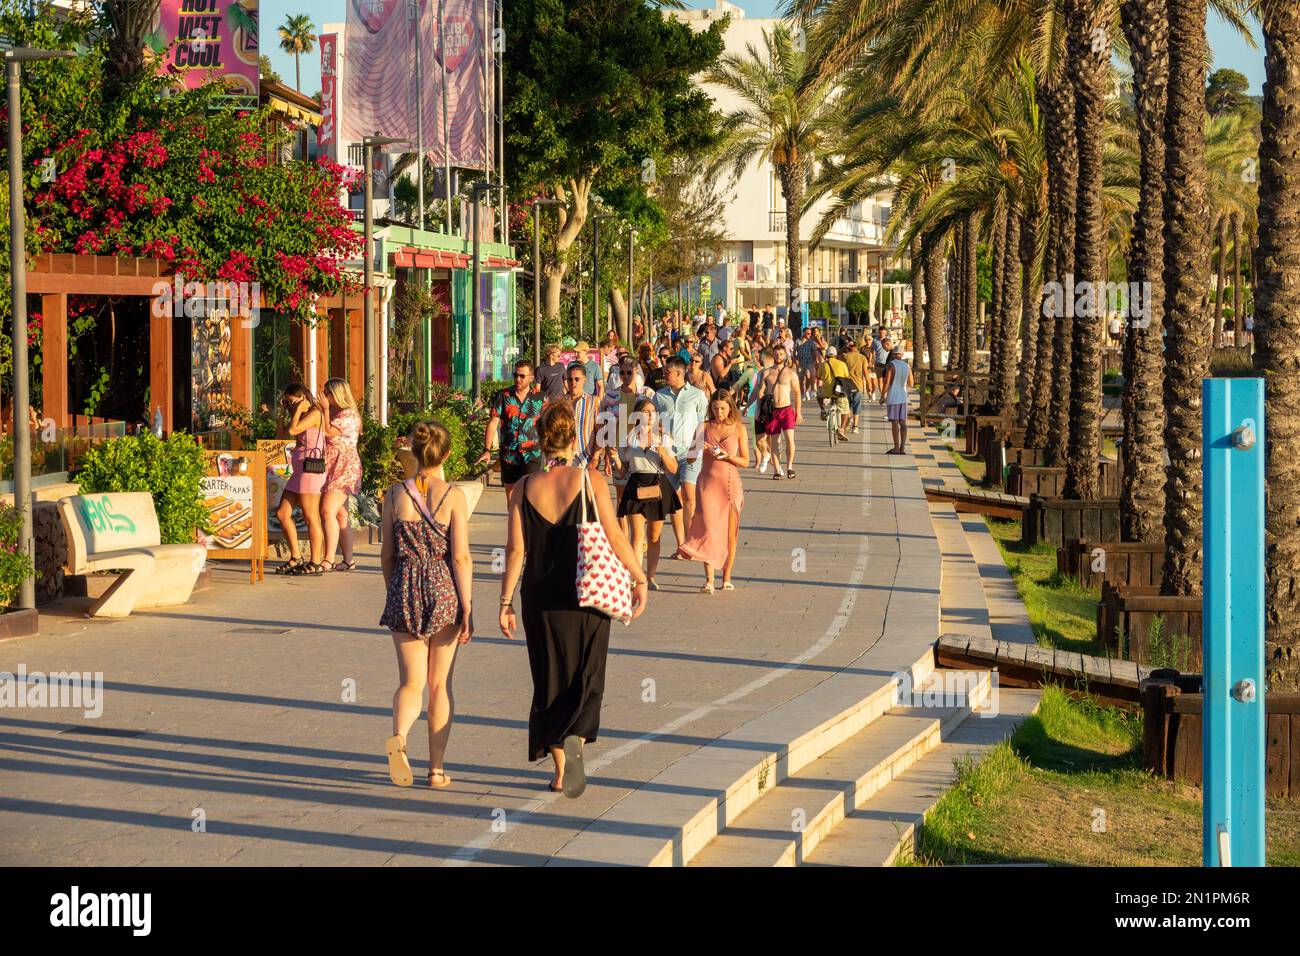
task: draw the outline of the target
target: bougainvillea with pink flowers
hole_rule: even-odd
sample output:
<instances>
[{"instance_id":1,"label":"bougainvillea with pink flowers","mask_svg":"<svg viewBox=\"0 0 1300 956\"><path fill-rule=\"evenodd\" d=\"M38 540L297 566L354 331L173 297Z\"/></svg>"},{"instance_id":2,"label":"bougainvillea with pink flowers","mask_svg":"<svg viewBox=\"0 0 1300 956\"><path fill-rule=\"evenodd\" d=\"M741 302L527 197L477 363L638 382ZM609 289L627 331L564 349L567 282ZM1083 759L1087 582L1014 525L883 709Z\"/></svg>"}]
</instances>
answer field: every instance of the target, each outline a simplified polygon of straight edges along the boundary
<instances>
[{"instance_id":1,"label":"bougainvillea with pink flowers","mask_svg":"<svg viewBox=\"0 0 1300 956\"><path fill-rule=\"evenodd\" d=\"M85 148L86 131L78 129L56 153L64 167L55 182L41 186L33 198L49 247L89 254L155 257L173 264L185 280L219 280L259 283L267 307L310 317L315 295L336 293L349 284L342 271L342 261L358 254L361 242L338 198L347 181L347 170L336 164L277 163L270 158L279 144L265 135L262 115L215 112L166 120L156 129L141 128L102 146Z\"/></svg>"},{"instance_id":2,"label":"bougainvillea with pink flowers","mask_svg":"<svg viewBox=\"0 0 1300 956\"><path fill-rule=\"evenodd\" d=\"M265 307L312 319L314 298L355 286L342 271L343 260L358 256L362 243L339 199L349 173L335 163L278 162L287 131L272 132L265 114L212 109L216 88L163 96L164 81L147 75L124 91L106 94L95 37L83 24L24 20L8 0L0 0L0 29L34 46L65 49L79 43L93 46L87 57L29 65L24 90L24 129L29 251L153 257L174 265L185 280L258 282ZM52 157L57 175L53 182L42 181L42 164ZM8 114L0 104L0 134L7 128Z\"/></svg>"}]
</instances>

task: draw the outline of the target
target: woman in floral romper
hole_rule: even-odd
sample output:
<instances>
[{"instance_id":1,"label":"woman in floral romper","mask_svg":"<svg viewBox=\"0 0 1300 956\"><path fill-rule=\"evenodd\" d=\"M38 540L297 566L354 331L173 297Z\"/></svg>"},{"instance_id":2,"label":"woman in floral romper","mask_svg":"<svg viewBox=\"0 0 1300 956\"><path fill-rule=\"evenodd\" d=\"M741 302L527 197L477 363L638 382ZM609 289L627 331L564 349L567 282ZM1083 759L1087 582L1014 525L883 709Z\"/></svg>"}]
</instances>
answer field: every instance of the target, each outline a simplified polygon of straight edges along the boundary
<instances>
[{"instance_id":1,"label":"woman in floral romper","mask_svg":"<svg viewBox=\"0 0 1300 956\"><path fill-rule=\"evenodd\" d=\"M362 468L357 448L362 420L348 383L339 377L326 381L323 393L329 408L329 418L325 432L327 439L325 451L326 473L321 500L321 509L324 537L324 570L352 571L355 567L348 498L361 490ZM341 543L344 562L335 565L335 553Z\"/></svg>"},{"instance_id":2,"label":"woman in floral romper","mask_svg":"<svg viewBox=\"0 0 1300 956\"><path fill-rule=\"evenodd\" d=\"M442 466L452 443L445 427L433 421L416 424L412 434L412 451L418 467L415 476L389 488L385 498L381 563L387 597L379 625L390 628L398 656L400 683L393 700L393 735L385 741L391 780L399 786L410 786L413 778L407 754L407 733L420 714L425 686L430 689L427 712L430 756L428 783L433 788L447 787L451 781L442 767L453 715L452 674L457 647L469 641L472 632L471 603L472 564L468 539L468 505L464 494L445 480Z\"/></svg>"}]
</instances>

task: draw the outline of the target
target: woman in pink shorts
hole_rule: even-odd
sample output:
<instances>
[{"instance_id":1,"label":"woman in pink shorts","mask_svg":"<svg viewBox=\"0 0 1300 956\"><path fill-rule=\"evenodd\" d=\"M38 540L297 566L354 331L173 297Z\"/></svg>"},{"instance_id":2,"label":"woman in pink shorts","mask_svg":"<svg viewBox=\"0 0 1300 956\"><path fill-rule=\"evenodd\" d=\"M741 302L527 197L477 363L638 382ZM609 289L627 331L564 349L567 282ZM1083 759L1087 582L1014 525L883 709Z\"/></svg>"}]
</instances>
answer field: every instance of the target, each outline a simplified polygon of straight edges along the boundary
<instances>
[{"instance_id":1,"label":"woman in pink shorts","mask_svg":"<svg viewBox=\"0 0 1300 956\"><path fill-rule=\"evenodd\" d=\"M284 574L321 574L324 542L320 508L320 501L326 478L323 466L326 443L325 432L328 422L325 412L302 383L292 383L285 389L282 399L283 410L289 416L288 435L297 439L289 454L292 472L277 509L277 516L292 558L276 572ZM311 560L303 562L300 554L293 517L294 506L301 508L308 528ZM308 471L308 460L321 460L321 471Z\"/></svg>"}]
</instances>

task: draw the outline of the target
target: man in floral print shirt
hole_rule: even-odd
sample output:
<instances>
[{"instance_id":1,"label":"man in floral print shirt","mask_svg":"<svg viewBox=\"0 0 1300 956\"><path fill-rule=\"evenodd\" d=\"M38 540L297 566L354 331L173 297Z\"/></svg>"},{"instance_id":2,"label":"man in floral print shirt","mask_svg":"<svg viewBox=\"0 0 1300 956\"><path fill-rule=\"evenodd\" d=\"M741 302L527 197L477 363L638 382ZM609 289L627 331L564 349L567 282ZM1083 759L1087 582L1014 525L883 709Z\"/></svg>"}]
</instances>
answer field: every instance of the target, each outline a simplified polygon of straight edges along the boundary
<instances>
[{"instance_id":1,"label":"man in floral print shirt","mask_svg":"<svg viewBox=\"0 0 1300 956\"><path fill-rule=\"evenodd\" d=\"M490 461L490 452L499 445L502 482L507 498L515 484L523 477L541 468L541 450L537 438L536 421L543 407L544 397L533 388L533 364L525 359L515 364L514 377L514 388L503 388L492 401L485 437L485 451L480 460L480 464Z\"/></svg>"}]
</instances>

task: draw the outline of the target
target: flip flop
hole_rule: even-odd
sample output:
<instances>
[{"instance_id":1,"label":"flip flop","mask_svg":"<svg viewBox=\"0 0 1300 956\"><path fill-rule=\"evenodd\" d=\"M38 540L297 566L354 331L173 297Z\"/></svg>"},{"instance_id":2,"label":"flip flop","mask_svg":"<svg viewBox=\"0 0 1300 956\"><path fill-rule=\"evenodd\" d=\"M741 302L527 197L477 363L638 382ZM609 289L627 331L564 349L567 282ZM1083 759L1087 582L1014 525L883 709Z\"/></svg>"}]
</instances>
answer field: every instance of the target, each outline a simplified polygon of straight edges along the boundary
<instances>
[{"instance_id":1,"label":"flip flop","mask_svg":"<svg viewBox=\"0 0 1300 956\"><path fill-rule=\"evenodd\" d=\"M413 782L413 777L405 749L405 742L400 734L395 734L386 740L386 746L391 780L396 785L402 787L410 787Z\"/></svg>"},{"instance_id":2,"label":"flip flop","mask_svg":"<svg viewBox=\"0 0 1300 956\"><path fill-rule=\"evenodd\" d=\"M562 784L562 789L566 797L576 798L582 795L585 790L587 782L583 761L582 744L582 739L576 735L569 735L564 739L563 746L565 757L565 766Z\"/></svg>"},{"instance_id":3,"label":"flip flop","mask_svg":"<svg viewBox=\"0 0 1300 956\"><path fill-rule=\"evenodd\" d=\"M440 789L449 786L451 782L451 778L443 770L429 770L427 777L427 782L430 787ZM442 782L437 784L435 781L435 777L441 778Z\"/></svg>"}]
</instances>

